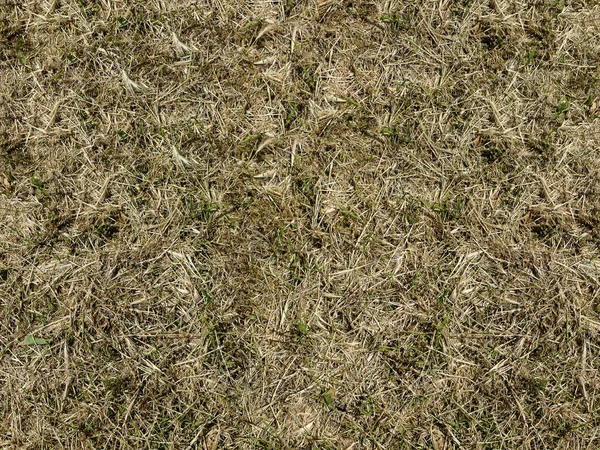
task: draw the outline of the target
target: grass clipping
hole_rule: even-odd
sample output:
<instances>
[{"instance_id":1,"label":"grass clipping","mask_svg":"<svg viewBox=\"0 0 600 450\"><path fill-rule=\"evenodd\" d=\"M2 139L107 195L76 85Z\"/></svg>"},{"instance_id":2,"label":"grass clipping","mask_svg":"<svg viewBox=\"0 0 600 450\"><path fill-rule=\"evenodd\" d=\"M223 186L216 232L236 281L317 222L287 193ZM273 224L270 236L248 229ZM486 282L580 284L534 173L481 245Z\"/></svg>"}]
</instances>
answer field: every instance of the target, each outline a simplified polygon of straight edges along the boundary
<instances>
[{"instance_id":1,"label":"grass clipping","mask_svg":"<svg viewBox=\"0 0 600 450\"><path fill-rule=\"evenodd\" d=\"M600 447L600 8L595 1L442 1L284 0L280 1L0 0L0 447L20 449L486 449L596 448Z\"/></svg>"}]
</instances>

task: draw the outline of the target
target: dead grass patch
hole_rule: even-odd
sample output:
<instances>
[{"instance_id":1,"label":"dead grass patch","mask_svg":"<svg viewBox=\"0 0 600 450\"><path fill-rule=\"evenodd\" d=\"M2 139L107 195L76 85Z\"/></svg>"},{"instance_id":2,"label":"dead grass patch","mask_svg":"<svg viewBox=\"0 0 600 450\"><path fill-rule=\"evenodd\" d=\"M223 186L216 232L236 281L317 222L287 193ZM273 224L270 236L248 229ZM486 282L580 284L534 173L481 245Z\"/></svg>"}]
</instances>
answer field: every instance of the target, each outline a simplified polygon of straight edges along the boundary
<instances>
[{"instance_id":1,"label":"dead grass patch","mask_svg":"<svg viewBox=\"0 0 600 450\"><path fill-rule=\"evenodd\" d=\"M600 8L595 1L252 1L0 1L0 418L0 445L10 448L249 448L277 449L476 448L595 448L599 445L600 289Z\"/></svg>"}]
</instances>

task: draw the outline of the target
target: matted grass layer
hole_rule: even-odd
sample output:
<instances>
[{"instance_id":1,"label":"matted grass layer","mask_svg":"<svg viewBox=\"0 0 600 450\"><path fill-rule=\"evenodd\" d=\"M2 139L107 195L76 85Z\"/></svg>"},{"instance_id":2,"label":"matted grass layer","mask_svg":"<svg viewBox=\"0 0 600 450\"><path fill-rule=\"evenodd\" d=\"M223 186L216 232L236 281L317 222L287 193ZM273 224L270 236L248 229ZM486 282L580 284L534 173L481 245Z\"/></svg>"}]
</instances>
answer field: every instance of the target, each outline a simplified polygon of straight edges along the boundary
<instances>
[{"instance_id":1,"label":"matted grass layer","mask_svg":"<svg viewBox=\"0 0 600 450\"><path fill-rule=\"evenodd\" d=\"M534 449L600 448L600 6L595 1L307 0L255 1L217 0L0 0L0 447L20 449Z\"/></svg>"}]
</instances>

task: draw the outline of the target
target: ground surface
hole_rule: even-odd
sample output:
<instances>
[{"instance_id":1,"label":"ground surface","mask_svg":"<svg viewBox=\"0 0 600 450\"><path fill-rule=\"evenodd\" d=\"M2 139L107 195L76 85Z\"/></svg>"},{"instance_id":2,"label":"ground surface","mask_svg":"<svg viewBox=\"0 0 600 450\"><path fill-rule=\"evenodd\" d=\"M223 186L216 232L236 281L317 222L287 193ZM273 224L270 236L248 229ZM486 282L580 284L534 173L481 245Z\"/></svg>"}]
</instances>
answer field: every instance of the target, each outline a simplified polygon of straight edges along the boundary
<instances>
[{"instance_id":1,"label":"ground surface","mask_svg":"<svg viewBox=\"0 0 600 450\"><path fill-rule=\"evenodd\" d=\"M0 448L28 449L396 449L598 449L600 445L600 8L594 1L342 1L0 0Z\"/></svg>"}]
</instances>

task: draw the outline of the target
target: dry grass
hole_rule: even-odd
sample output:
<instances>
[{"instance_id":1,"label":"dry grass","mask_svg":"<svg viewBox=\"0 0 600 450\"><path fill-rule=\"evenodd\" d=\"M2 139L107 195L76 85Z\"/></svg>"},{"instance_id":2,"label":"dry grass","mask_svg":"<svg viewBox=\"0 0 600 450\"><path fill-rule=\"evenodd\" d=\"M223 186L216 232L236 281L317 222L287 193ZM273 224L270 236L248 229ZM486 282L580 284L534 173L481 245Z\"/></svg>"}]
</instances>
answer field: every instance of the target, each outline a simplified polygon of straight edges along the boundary
<instances>
[{"instance_id":1,"label":"dry grass","mask_svg":"<svg viewBox=\"0 0 600 450\"><path fill-rule=\"evenodd\" d=\"M417 449L598 449L600 445L600 9L596 1L290 0L239 2L231 0L0 0L0 447L20 449Z\"/></svg>"}]
</instances>

